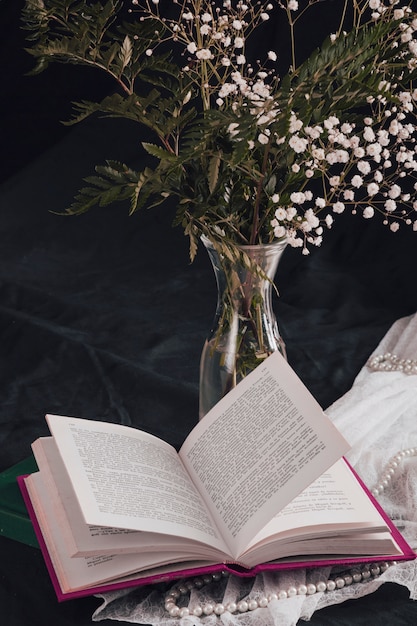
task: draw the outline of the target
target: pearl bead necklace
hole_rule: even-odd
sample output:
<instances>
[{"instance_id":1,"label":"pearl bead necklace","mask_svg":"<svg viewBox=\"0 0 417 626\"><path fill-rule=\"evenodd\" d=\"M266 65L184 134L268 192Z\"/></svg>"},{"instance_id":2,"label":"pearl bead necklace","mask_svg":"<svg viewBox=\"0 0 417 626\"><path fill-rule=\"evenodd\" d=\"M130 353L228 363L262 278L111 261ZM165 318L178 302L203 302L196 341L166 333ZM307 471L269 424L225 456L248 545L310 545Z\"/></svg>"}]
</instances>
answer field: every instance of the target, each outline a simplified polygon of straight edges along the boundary
<instances>
[{"instance_id":1,"label":"pearl bead necklace","mask_svg":"<svg viewBox=\"0 0 417 626\"><path fill-rule=\"evenodd\" d=\"M384 372L399 371L408 375L417 374L417 360L407 359L401 359L395 354L388 352L382 355L377 355L370 358L367 363L369 368L375 371L386 371Z\"/></svg>"},{"instance_id":2,"label":"pearl bead necklace","mask_svg":"<svg viewBox=\"0 0 417 626\"><path fill-rule=\"evenodd\" d=\"M185 606L181 607L176 604L180 597L188 594L194 589L200 589L204 586L230 576L226 571L198 577L181 583L173 587L165 596L165 608L171 617L185 617L191 615L197 617L211 615L221 615L226 612L233 613L243 613L260 608L265 608L273 601L304 595L312 595L316 593L333 591L355 583L365 582L370 579L378 576L387 570L391 565L395 565L396 561L362 565L332 578L314 583L302 584L284 589L277 590L276 592L254 598L232 602L226 604L211 602L195 606L191 609ZM388 488L401 463L406 459L413 456L417 456L417 446L397 452L386 465L377 483L370 491L374 496L378 496Z\"/></svg>"},{"instance_id":3,"label":"pearl bead necklace","mask_svg":"<svg viewBox=\"0 0 417 626\"><path fill-rule=\"evenodd\" d=\"M297 586L290 586L286 589L281 589L267 595L262 595L255 598L244 599L236 602L232 601L226 604L211 602L196 605L192 608L178 606L177 602L181 596L185 596L195 589L200 589L204 586L213 582L217 582L229 575L226 571L203 576L181 583L170 590L165 597L165 608L171 617L185 617L190 615L198 617L202 616L215 615L219 616L226 612L233 613L243 613L253 611L259 608L266 608L271 602L297 596L308 596L316 593L334 591L356 583L365 582L380 575L397 562L393 561L377 563L370 565L365 565L348 571L335 577L315 583L301 584Z\"/></svg>"},{"instance_id":4,"label":"pearl bead necklace","mask_svg":"<svg viewBox=\"0 0 417 626\"><path fill-rule=\"evenodd\" d=\"M377 496L384 492L389 486L393 478L400 468L400 464L406 459L417 455L417 447L414 447L405 449L398 452L393 456L389 460L385 466L377 483L371 490L372 495Z\"/></svg>"}]
</instances>

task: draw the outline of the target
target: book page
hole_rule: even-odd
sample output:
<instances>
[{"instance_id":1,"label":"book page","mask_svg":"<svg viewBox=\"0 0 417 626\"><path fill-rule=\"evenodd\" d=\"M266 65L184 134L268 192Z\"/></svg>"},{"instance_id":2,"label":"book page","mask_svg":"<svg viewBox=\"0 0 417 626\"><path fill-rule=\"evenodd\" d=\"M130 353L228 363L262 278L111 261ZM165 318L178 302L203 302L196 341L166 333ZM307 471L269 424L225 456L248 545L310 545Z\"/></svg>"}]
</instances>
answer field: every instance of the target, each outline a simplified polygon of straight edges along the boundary
<instances>
[{"instance_id":1,"label":"book page","mask_svg":"<svg viewBox=\"0 0 417 626\"><path fill-rule=\"evenodd\" d=\"M346 452L350 447L279 352L270 356L220 401L199 423L187 438L180 451L180 455L199 491L203 496L236 560L257 533L281 510Z\"/></svg>"},{"instance_id":2,"label":"book page","mask_svg":"<svg viewBox=\"0 0 417 626\"><path fill-rule=\"evenodd\" d=\"M47 415L48 424L76 494L86 523L92 525L106 526L166 534L203 542L218 550L224 550L225 546L211 517L183 466L174 448L156 437L133 428L110 423L52 415Z\"/></svg>"},{"instance_id":3,"label":"book page","mask_svg":"<svg viewBox=\"0 0 417 626\"><path fill-rule=\"evenodd\" d=\"M314 542L314 550L318 553L326 554L326 549L330 548L329 537L339 537L343 546L343 554L353 554L357 548L357 544L352 541L355 535L360 538L368 535L368 544L384 539L389 529L386 522L360 484L344 459L340 459L278 513L274 517L255 537L249 546L244 558L251 566L267 555L271 553L271 537L276 545L282 544L284 553L287 542ZM371 548L369 544L366 549L371 554Z\"/></svg>"},{"instance_id":4,"label":"book page","mask_svg":"<svg viewBox=\"0 0 417 626\"><path fill-rule=\"evenodd\" d=\"M58 592L55 576L63 593L86 588L109 581L113 581L132 574L139 578L138 573L142 572L142 576L147 576L158 572L157 567L160 573L179 570L182 562L186 566L189 562L180 551L146 553L144 554L99 555L86 558L70 558L66 551L59 521L54 518L54 508L47 489L39 471L25 478L25 482L47 550L42 546L49 571ZM202 565L199 560L192 564L196 566ZM173 565L164 568L169 564Z\"/></svg>"},{"instance_id":5,"label":"book page","mask_svg":"<svg viewBox=\"0 0 417 626\"><path fill-rule=\"evenodd\" d=\"M70 556L85 556L122 554L122 553L166 551L180 550L184 554L190 553L192 557L201 556L201 544L192 542L189 537L185 538L158 533L137 531L127 529L86 524L74 490L60 455L53 437L43 437L36 440L32 445L32 449L45 486L47 490L54 509L54 519L58 520L62 536L65 541L67 551Z\"/></svg>"}]
</instances>

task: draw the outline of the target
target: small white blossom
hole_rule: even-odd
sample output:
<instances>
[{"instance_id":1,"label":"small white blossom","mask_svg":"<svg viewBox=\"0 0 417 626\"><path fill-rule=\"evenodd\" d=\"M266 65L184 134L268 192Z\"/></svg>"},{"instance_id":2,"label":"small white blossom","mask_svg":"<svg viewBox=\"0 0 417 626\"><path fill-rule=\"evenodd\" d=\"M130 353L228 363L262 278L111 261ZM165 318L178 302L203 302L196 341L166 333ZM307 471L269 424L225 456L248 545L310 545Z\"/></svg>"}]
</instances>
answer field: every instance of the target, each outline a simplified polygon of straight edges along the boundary
<instances>
[{"instance_id":1,"label":"small white blossom","mask_svg":"<svg viewBox=\"0 0 417 626\"><path fill-rule=\"evenodd\" d=\"M288 143L289 143L290 147L297 153L301 153L305 151L306 150L308 145L308 141L298 135L292 135Z\"/></svg>"},{"instance_id":2,"label":"small white blossom","mask_svg":"<svg viewBox=\"0 0 417 626\"><path fill-rule=\"evenodd\" d=\"M367 192L369 196L373 196L377 194L379 191L379 187L377 183L373 182L367 185Z\"/></svg>"},{"instance_id":3,"label":"small white blossom","mask_svg":"<svg viewBox=\"0 0 417 626\"><path fill-rule=\"evenodd\" d=\"M205 48L198 50L196 53L196 57L200 60L208 60L212 58L212 54L210 50L208 49L203 49Z\"/></svg>"},{"instance_id":4,"label":"small white blossom","mask_svg":"<svg viewBox=\"0 0 417 626\"><path fill-rule=\"evenodd\" d=\"M364 175L366 175L370 173L371 169L369 162L365 161L360 161L357 163L357 167L360 173Z\"/></svg>"},{"instance_id":5,"label":"small white blossom","mask_svg":"<svg viewBox=\"0 0 417 626\"><path fill-rule=\"evenodd\" d=\"M269 136L264 133L260 133L258 136L258 142L264 145L268 144L269 140Z\"/></svg>"},{"instance_id":6,"label":"small white blossom","mask_svg":"<svg viewBox=\"0 0 417 626\"><path fill-rule=\"evenodd\" d=\"M399 185L394 184L390 189L388 193L389 198L394 199L398 198L401 194L401 189L399 186Z\"/></svg>"},{"instance_id":7,"label":"small white blossom","mask_svg":"<svg viewBox=\"0 0 417 626\"><path fill-rule=\"evenodd\" d=\"M363 184L363 179L362 177L358 175L354 175L352 178L351 183L355 188L360 188Z\"/></svg>"},{"instance_id":8,"label":"small white blossom","mask_svg":"<svg viewBox=\"0 0 417 626\"><path fill-rule=\"evenodd\" d=\"M268 54L268 59L274 61L278 60L277 59L277 54L273 51L269 51Z\"/></svg>"},{"instance_id":9,"label":"small white blossom","mask_svg":"<svg viewBox=\"0 0 417 626\"><path fill-rule=\"evenodd\" d=\"M387 212L394 212L396 209L396 205L397 207L395 200L391 199L388 199L385 203L384 205Z\"/></svg>"},{"instance_id":10,"label":"small white blossom","mask_svg":"<svg viewBox=\"0 0 417 626\"><path fill-rule=\"evenodd\" d=\"M297 215L297 210L294 208L296 207L288 207L286 210L286 217L287 221L292 221Z\"/></svg>"},{"instance_id":11,"label":"small white blossom","mask_svg":"<svg viewBox=\"0 0 417 626\"><path fill-rule=\"evenodd\" d=\"M334 212L339 214L343 212L345 208L345 204L339 201L335 203L334 202L333 207L332 206Z\"/></svg>"},{"instance_id":12,"label":"small white blossom","mask_svg":"<svg viewBox=\"0 0 417 626\"><path fill-rule=\"evenodd\" d=\"M286 218L286 210L283 208L278 208L275 212L275 218L279 221L284 221Z\"/></svg>"},{"instance_id":13,"label":"small white blossom","mask_svg":"<svg viewBox=\"0 0 417 626\"><path fill-rule=\"evenodd\" d=\"M373 207L369 206L367 206L363 211L363 217L367 219L372 218L374 215L374 211Z\"/></svg>"}]
</instances>

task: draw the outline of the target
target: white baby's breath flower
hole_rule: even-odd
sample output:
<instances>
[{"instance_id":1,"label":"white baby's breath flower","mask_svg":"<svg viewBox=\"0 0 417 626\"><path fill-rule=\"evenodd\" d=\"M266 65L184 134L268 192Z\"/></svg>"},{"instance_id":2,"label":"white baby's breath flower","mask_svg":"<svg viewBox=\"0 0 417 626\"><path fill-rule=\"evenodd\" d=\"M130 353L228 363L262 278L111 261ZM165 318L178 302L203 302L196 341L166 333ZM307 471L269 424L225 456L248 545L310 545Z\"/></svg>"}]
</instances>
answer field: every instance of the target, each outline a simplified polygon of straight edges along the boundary
<instances>
[{"instance_id":1,"label":"white baby's breath flower","mask_svg":"<svg viewBox=\"0 0 417 626\"><path fill-rule=\"evenodd\" d=\"M393 212L396 210L397 206L397 205L394 199L389 199L385 202L384 206L386 211L389 212Z\"/></svg>"},{"instance_id":2,"label":"white baby's breath flower","mask_svg":"<svg viewBox=\"0 0 417 626\"><path fill-rule=\"evenodd\" d=\"M369 206L368 206L364 208L363 213L363 217L367 219L369 219L373 217L374 215L374 211L373 207Z\"/></svg>"},{"instance_id":3,"label":"white baby's breath flower","mask_svg":"<svg viewBox=\"0 0 417 626\"><path fill-rule=\"evenodd\" d=\"M345 207L344 203L338 201L334 203L332 208L334 213L338 213L339 214L344 212L345 208Z\"/></svg>"},{"instance_id":4,"label":"white baby's breath flower","mask_svg":"<svg viewBox=\"0 0 417 626\"><path fill-rule=\"evenodd\" d=\"M295 134L296 135L292 135L288 142L290 147L297 153L301 153L305 151L306 150L308 145L308 141L304 138L300 137L299 135Z\"/></svg>"},{"instance_id":5,"label":"white baby's breath flower","mask_svg":"<svg viewBox=\"0 0 417 626\"><path fill-rule=\"evenodd\" d=\"M365 161L360 161L357 163L357 167L360 173L364 175L366 175L370 173L371 169L369 162Z\"/></svg>"},{"instance_id":6,"label":"white baby's breath flower","mask_svg":"<svg viewBox=\"0 0 417 626\"><path fill-rule=\"evenodd\" d=\"M286 220L290 222L294 220L297 215L297 209L294 207L288 207L286 210Z\"/></svg>"},{"instance_id":7,"label":"white baby's breath flower","mask_svg":"<svg viewBox=\"0 0 417 626\"><path fill-rule=\"evenodd\" d=\"M287 232L286 228L284 226L280 225L277 225L273 227L274 229L274 236L279 239L283 238L286 236Z\"/></svg>"},{"instance_id":8,"label":"white baby's breath flower","mask_svg":"<svg viewBox=\"0 0 417 626\"><path fill-rule=\"evenodd\" d=\"M273 51L269 51L268 54L268 59L274 61L278 60L277 59L277 54Z\"/></svg>"},{"instance_id":9,"label":"white baby's breath flower","mask_svg":"<svg viewBox=\"0 0 417 626\"><path fill-rule=\"evenodd\" d=\"M264 145L268 144L269 140L269 136L264 133L260 133L258 136L258 142Z\"/></svg>"},{"instance_id":10,"label":"white baby's breath flower","mask_svg":"<svg viewBox=\"0 0 417 626\"><path fill-rule=\"evenodd\" d=\"M196 57L200 60L208 60L212 58L212 54L210 50L210 49L203 48L203 49L198 50L196 53Z\"/></svg>"},{"instance_id":11,"label":"white baby's breath flower","mask_svg":"<svg viewBox=\"0 0 417 626\"><path fill-rule=\"evenodd\" d=\"M298 9L298 1L296 0L289 0L288 3L288 9L291 11L297 11Z\"/></svg>"},{"instance_id":12,"label":"white baby's breath flower","mask_svg":"<svg viewBox=\"0 0 417 626\"><path fill-rule=\"evenodd\" d=\"M379 191L379 187L377 183L373 182L367 185L367 192L369 196L373 196L377 194Z\"/></svg>"},{"instance_id":13,"label":"white baby's breath flower","mask_svg":"<svg viewBox=\"0 0 417 626\"><path fill-rule=\"evenodd\" d=\"M362 177L358 175L354 175L351 180L351 184L356 188L360 188L363 184L363 179Z\"/></svg>"},{"instance_id":14,"label":"white baby's breath flower","mask_svg":"<svg viewBox=\"0 0 417 626\"><path fill-rule=\"evenodd\" d=\"M394 199L398 198L401 194L401 189L399 186L399 185L394 184L390 189L388 192L388 194L389 198Z\"/></svg>"},{"instance_id":15,"label":"white baby's breath flower","mask_svg":"<svg viewBox=\"0 0 417 626\"><path fill-rule=\"evenodd\" d=\"M280 222L285 220L286 218L286 210L283 208L278 208L275 212L275 218Z\"/></svg>"}]
</instances>

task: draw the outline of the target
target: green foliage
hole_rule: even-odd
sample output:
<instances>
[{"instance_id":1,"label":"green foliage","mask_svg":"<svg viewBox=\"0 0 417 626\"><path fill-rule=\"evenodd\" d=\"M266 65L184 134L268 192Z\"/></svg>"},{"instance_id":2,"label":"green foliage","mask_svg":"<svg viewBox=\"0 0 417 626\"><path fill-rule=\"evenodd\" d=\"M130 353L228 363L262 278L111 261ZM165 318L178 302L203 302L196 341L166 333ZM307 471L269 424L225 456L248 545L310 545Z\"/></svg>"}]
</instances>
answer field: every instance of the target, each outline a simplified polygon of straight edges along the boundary
<instances>
[{"instance_id":1,"label":"green foliage","mask_svg":"<svg viewBox=\"0 0 417 626\"><path fill-rule=\"evenodd\" d=\"M26 0L22 14L23 28L27 31L28 53L36 59L32 74L45 71L50 63L74 64L104 73L114 81L115 90L100 101L83 100L74 104L73 115L67 124L79 123L92 115L123 118L153 132L154 141L138 141L149 158L149 165L139 172L122 163L110 161L96 167L95 174L85 179L85 184L66 213L75 214L117 202L128 203L131 214L144 206L157 206L172 197L178 206L174 224L181 226L190 241L190 258L195 257L199 235L206 234L226 253L223 243L267 242L273 238L270 223L276 209L274 198L279 193L281 206L292 206L291 193L305 190L310 179L322 182L327 202L332 195L326 163L305 176L307 157L288 147L294 131L290 129L294 115L303 126L320 125L332 115L353 125L363 125L363 110L371 111L382 124L385 109L398 105L400 89L410 90L417 76L417 62L409 62L410 52L400 36L402 17L396 17L391 7L377 20L367 17L366 0L344 0L354 11L347 28L344 7L337 36L328 37L299 67L294 62L282 77L266 72L271 97L262 95L258 103L238 90L231 96L226 95L224 104L217 104L221 86L233 83L233 71L244 72L239 64L228 69L218 38L210 40L210 58L193 57L190 22L182 32L179 24L190 5L182 0L171 5L180 15L176 30L160 16L158 5L138 1L139 13L130 13L122 0ZM268 4L252 3L249 8L251 20L245 27L251 33L262 23L260 15ZM196 41L204 51L201 21L195 20ZM290 33L296 32L297 18L290 12L282 12L289 21ZM201 15L213 7L208 0L195 0ZM314 8L315 0L307 0L307 8ZM345 177L352 166L350 162L342 173ZM256 79L250 78L248 84L252 90ZM304 218L300 217L297 228L303 225ZM384 81L388 84L381 97ZM175 57L174 47L181 53Z\"/></svg>"}]
</instances>

